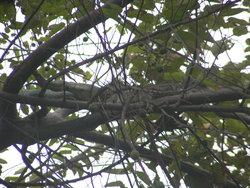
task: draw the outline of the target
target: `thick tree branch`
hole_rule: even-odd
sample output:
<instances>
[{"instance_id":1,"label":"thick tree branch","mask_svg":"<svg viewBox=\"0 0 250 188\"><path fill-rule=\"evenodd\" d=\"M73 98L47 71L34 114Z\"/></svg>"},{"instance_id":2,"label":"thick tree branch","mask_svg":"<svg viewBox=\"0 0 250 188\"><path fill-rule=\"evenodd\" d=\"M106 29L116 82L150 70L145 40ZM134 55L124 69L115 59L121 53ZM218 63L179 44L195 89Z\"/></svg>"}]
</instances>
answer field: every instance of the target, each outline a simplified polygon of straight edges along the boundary
<instances>
[{"instance_id":1,"label":"thick tree branch","mask_svg":"<svg viewBox=\"0 0 250 188\"><path fill-rule=\"evenodd\" d=\"M250 108L241 107L233 106L224 106L206 105L181 105L174 108L169 108L167 109L181 112L186 112L190 111L195 112L228 112L235 113L235 112L250 113Z\"/></svg>"},{"instance_id":2,"label":"thick tree branch","mask_svg":"<svg viewBox=\"0 0 250 188\"><path fill-rule=\"evenodd\" d=\"M74 132L83 131L89 131L93 130L100 125L109 121L112 121L120 118L119 114L110 113L106 112L105 114L99 112L91 115L87 115L81 118L74 119L53 124L47 125L47 121L45 125L41 124L34 125L34 121L24 120L20 121L12 122L5 120L1 123L7 124L13 130L10 135L6 138L0 137L0 150L4 149L9 146L13 144L18 144L16 143L30 145L46 139L55 138L63 135L67 135Z\"/></svg>"},{"instance_id":3,"label":"thick tree branch","mask_svg":"<svg viewBox=\"0 0 250 188\"><path fill-rule=\"evenodd\" d=\"M103 15L103 9L108 9L106 8L112 9L108 4L115 4L121 7L125 7L125 6L134 0L109 0L105 5L98 9L90 12L86 15L60 32L44 43L40 46L31 54L17 67L14 70L8 77L4 85L3 90L4 91L12 93L17 93L22 87L25 82L32 73L44 62L52 55L62 48L67 44L82 34L98 24L107 20L108 18ZM16 114L15 113L15 106L13 103L12 105L0 102L0 113L2 117L4 113L8 117L15 118Z\"/></svg>"},{"instance_id":4,"label":"thick tree branch","mask_svg":"<svg viewBox=\"0 0 250 188\"><path fill-rule=\"evenodd\" d=\"M108 18L104 17L103 12L102 14L104 8L112 8L108 4L111 3L124 7L134 0L111 0L105 5L100 8L100 9L89 12L86 16L74 23L70 25L65 29L60 32L43 44L29 56L28 56L20 66L12 72L4 86L4 90L13 93L17 93L21 88L23 84L27 79L36 69L38 67L52 55L57 51L74 39L94 26L98 24L107 20ZM237 0L225 4L218 8L206 14L195 19L187 20L182 21L174 24L171 24L167 27L145 36L135 41L130 44L134 44L154 36L167 30L186 24L196 21L200 20L206 17L227 7L240 1L241 0ZM115 51L109 51L112 53ZM122 48L118 48L118 50Z\"/></svg>"},{"instance_id":5,"label":"thick tree branch","mask_svg":"<svg viewBox=\"0 0 250 188\"><path fill-rule=\"evenodd\" d=\"M106 4L99 9L90 12L82 18L76 22L70 25L66 28L44 43L40 46L31 54L17 67L14 70L8 77L3 87L3 91L16 94L21 88L30 75L44 62L52 55L56 52L74 39L90 29L96 25L109 19L103 15L103 9L107 8L112 9L108 4L115 4L121 7L124 7L128 4L132 2L132 0L109 0ZM6 103L3 99L0 103L0 112L1 118L14 119L16 118L16 109L14 103ZM0 143L11 142L13 133L12 134L13 129L11 129L5 121L0 121Z\"/></svg>"},{"instance_id":6,"label":"thick tree branch","mask_svg":"<svg viewBox=\"0 0 250 188\"><path fill-rule=\"evenodd\" d=\"M242 99L250 99L250 91L237 88L224 88L226 89L214 90L208 90L193 92L187 92L182 99L182 94L180 95L167 96L154 99L148 102L152 103L156 107L167 108L171 110L190 111L211 111L215 112L219 111L232 112L249 112L249 108L242 108L226 106L199 106L202 104L215 103L217 102L230 101ZM1 101L5 101L7 103L18 103L25 104L46 106L66 108L77 109L88 109L88 98L86 101L72 100L66 100L66 102L61 99L56 99L44 97L44 98L26 96L22 96L0 91ZM122 110L123 105L119 103L107 103L104 101L101 103L96 102L92 104L94 104L98 107L102 106L110 110ZM129 109L141 108L145 106L145 104L139 101L129 105ZM182 105L178 106L173 105L180 101Z\"/></svg>"},{"instance_id":7,"label":"thick tree branch","mask_svg":"<svg viewBox=\"0 0 250 188\"><path fill-rule=\"evenodd\" d=\"M224 88L226 89L214 90L201 90L197 92L190 92L186 94L184 94L184 98L182 94L180 95L168 96L157 99L154 102L155 105L163 108L166 107L173 105L174 106L177 102L181 104L187 104L191 105L191 104L195 105L220 102L226 101L230 101L250 98L250 91L248 90L244 90L240 88Z\"/></svg>"},{"instance_id":8,"label":"thick tree branch","mask_svg":"<svg viewBox=\"0 0 250 188\"><path fill-rule=\"evenodd\" d=\"M109 136L95 132L91 131L92 132L78 132L73 134L73 135L91 142L94 142L106 145L106 146L111 147L116 149L120 149L126 152L131 152L131 148L129 144L129 143L119 139L114 140L111 136ZM214 180L213 179L213 173L210 172L204 169L202 169L190 163L183 161L179 161L181 169L182 170L187 173L194 175L194 174L198 176L196 177L202 176L210 179L208 181ZM153 151L144 148L140 146L135 146L136 150L140 153L140 156L147 159L151 161L155 161L157 164L157 157ZM165 164L166 165L170 165L174 159L172 156L168 155L160 154L160 156L163 160ZM227 180L227 184L233 187L237 187L234 183L234 182Z\"/></svg>"},{"instance_id":9,"label":"thick tree branch","mask_svg":"<svg viewBox=\"0 0 250 188\"><path fill-rule=\"evenodd\" d=\"M236 119L248 125L248 130L250 130L250 118L249 113L245 114L246 113L236 113L238 112L232 113L228 113L220 111L221 112L217 112L216 114L221 117L225 118L229 118Z\"/></svg>"},{"instance_id":10,"label":"thick tree branch","mask_svg":"<svg viewBox=\"0 0 250 188\"><path fill-rule=\"evenodd\" d=\"M14 70L8 78L2 90L13 93L17 93L21 88L23 84L26 80L36 69L39 66L47 59L59 49L82 33L93 27L93 25L101 22L106 20L101 12L102 8L110 8L109 5L104 5L103 7L95 11L90 12L89 14L81 19L77 22L71 25L64 30L59 33L42 45L27 58L19 67ZM128 45L134 44L147 39L165 31L172 29L181 25L190 23L194 21L197 21L225 8L230 5L238 2L240 0L235 0L237 1L230 2L223 5L221 7L195 19L187 20L182 21L174 24L170 24L165 28L157 31L151 34L145 36L132 42ZM14 105L8 105L4 103L2 105L0 102L0 106L2 106L1 114L4 114L8 109L7 113L9 117L11 116L15 116L14 111ZM123 7L133 1L130 0L123 1L115 0L110 0L109 3L113 3ZM64 74L70 70L79 66L86 63L79 63L76 65L68 68L63 71L59 74ZM112 53L117 50L122 48L118 47L110 51ZM104 57L108 54L104 53ZM53 78L58 76L56 74ZM94 23L92 19L95 19Z\"/></svg>"},{"instance_id":11,"label":"thick tree branch","mask_svg":"<svg viewBox=\"0 0 250 188\"><path fill-rule=\"evenodd\" d=\"M44 97L45 98L39 97L23 96L0 91L0 93L1 101L5 101L5 103L15 104L16 103L27 104L34 105L38 105L52 107L59 107L64 108L79 109L77 110L83 109L88 107L87 105L87 101L69 100L63 101L63 99L59 99Z\"/></svg>"},{"instance_id":12,"label":"thick tree branch","mask_svg":"<svg viewBox=\"0 0 250 188\"><path fill-rule=\"evenodd\" d=\"M131 0L109 0L106 4L99 9L91 11L86 15L60 32L37 48L33 53L26 58L22 64L14 70L8 78L4 86L3 90L12 93L16 93L20 90L24 83L31 74L44 62L52 55L56 52L62 48L67 44L82 34L98 24L107 20L108 18L103 15L103 9L107 8L112 9L108 4L115 4L121 7L124 7L133 1Z\"/></svg>"},{"instance_id":13,"label":"thick tree branch","mask_svg":"<svg viewBox=\"0 0 250 188\"><path fill-rule=\"evenodd\" d=\"M152 111L158 112L159 108L165 108L168 110L181 111L179 110L188 111L196 110L207 111L205 110L218 112L218 109L211 107L196 107L201 104L211 103L234 100L250 98L249 91L245 91L241 89L237 88L232 88L230 89L223 89L215 91L206 91L192 92L185 94L181 101L180 100L182 95L167 96L147 102L154 104ZM45 128L44 125L29 135L39 135L37 141L46 139L67 134L77 129L80 130L93 130L99 125L109 120L120 119L119 112L122 108L122 104L105 104L105 101L103 104L97 103L95 104L97 108L102 107L106 109L113 110L117 111L117 115L111 114L109 119L107 117L100 113L95 114L74 120L67 121L52 125ZM26 103L34 105L45 105L58 107L71 108L75 110L79 110L84 108L88 108L87 102L67 100L69 101L65 102L61 100L46 98L29 97L19 96L11 94L4 92L0 92L0 95L3 100L7 101L11 100L12 103L20 102L21 103ZM0 143L8 142L3 146L14 144L20 133L13 125L11 131L5 130L1 130L3 135L8 135L8 137L0 137ZM139 102L129 105L128 108L135 111L146 106L146 102ZM225 112L230 112L233 110L237 110L235 107L221 107L220 110L224 108ZM249 112L249 109L245 108L238 108L239 112ZM175 106L179 101L181 105L182 104L187 104L183 106ZM11 122L2 121L1 124L7 123L7 124L11 125ZM29 123L25 123L23 124L29 125ZM196 106L192 107L193 103Z\"/></svg>"}]
</instances>

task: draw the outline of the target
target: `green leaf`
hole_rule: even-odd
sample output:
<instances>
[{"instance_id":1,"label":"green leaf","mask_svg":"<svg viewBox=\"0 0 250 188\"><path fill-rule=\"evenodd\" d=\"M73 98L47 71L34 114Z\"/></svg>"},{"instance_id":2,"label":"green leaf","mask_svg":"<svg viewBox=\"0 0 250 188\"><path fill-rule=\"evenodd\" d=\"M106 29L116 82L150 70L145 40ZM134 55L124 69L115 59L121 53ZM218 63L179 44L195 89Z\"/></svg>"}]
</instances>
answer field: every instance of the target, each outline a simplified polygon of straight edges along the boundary
<instances>
[{"instance_id":1,"label":"green leaf","mask_svg":"<svg viewBox=\"0 0 250 188\"><path fill-rule=\"evenodd\" d=\"M125 188L125 186L123 182L121 181L114 181L116 182L111 182L106 184L105 187L116 187Z\"/></svg>"},{"instance_id":2,"label":"green leaf","mask_svg":"<svg viewBox=\"0 0 250 188\"><path fill-rule=\"evenodd\" d=\"M242 26L246 25L244 26L248 25L248 22L243 19L236 18L232 17L230 17L229 19L228 17L228 22L230 22L236 25L233 26L238 25L244 25Z\"/></svg>"},{"instance_id":3,"label":"green leaf","mask_svg":"<svg viewBox=\"0 0 250 188\"><path fill-rule=\"evenodd\" d=\"M20 55L20 50L16 47L14 47L14 50L13 50L15 54L15 56L18 60Z\"/></svg>"},{"instance_id":4,"label":"green leaf","mask_svg":"<svg viewBox=\"0 0 250 188\"><path fill-rule=\"evenodd\" d=\"M63 146L63 147L68 148L72 151L78 151L80 149L74 145L70 144L66 144L64 145ZM74 142L75 142L75 141L74 140Z\"/></svg>"},{"instance_id":5,"label":"green leaf","mask_svg":"<svg viewBox=\"0 0 250 188\"><path fill-rule=\"evenodd\" d=\"M237 26L233 28L233 33L235 36L239 36L244 35L248 33L248 30L246 26Z\"/></svg>"},{"instance_id":6,"label":"green leaf","mask_svg":"<svg viewBox=\"0 0 250 188\"><path fill-rule=\"evenodd\" d=\"M12 181L15 182L20 178L17 176L9 176L5 178L5 181L10 182Z\"/></svg>"},{"instance_id":7,"label":"green leaf","mask_svg":"<svg viewBox=\"0 0 250 188\"><path fill-rule=\"evenodd\" d=\"M169 171L172 172L174 172L177 176L178 174L178 178L179 177L183 176L181 174L180 168L178 167L180 167L177 161L175 160L174 160L170 163L169 167Z\"/></svg>"},{"instance_id":8,"label":"green leaf","mask_svg":"<svg viewBox=\"0 0 250 188\"><path fill-rule=\"evenodd\" d=\"M29 107L25 104L20 104L21 111L26 115L30 114L29 113Z\"/></svg>"},{"instance_id":9,"label":"green leaf","mask_svg":"<svg viewBox=\"0 0 250 188\"><path fill-rule=\"evenodd\" d=\"M181 40L179 41L182 42L184 47L191 53L195 53L194 52L196 48L196 44L195 40L196 36L193 33L180 30L179 30L176 35L177 35L176 38Z\"/></svg>"},{"instance_id":10,"label":"green leaf","mask_svg":"<svg viewBox=\"0 0 250 188\"><path fill-rule=\"evenodd\" d=\"M150 10L151 10L155 7L155 3L154 0L150 0L142 1L136 0L138 1L133 1L133 3L132 4L141 9Z\"/></svg>"},{"instance_id":11,"label":"green leaf","mask_svg":"<svg viewBox=\"0 0 250 188\"><path fill-rule=\"evenodd\" d=\"M1 36L5 39L9 39L9 36L5 33L1 33ZM7 31L9 29L8 27Z\"/></svg>"},{"instance_id":12,"label":"green leaf","mask_svg":"<svg viewBox=\"0 0 250 188\"><path fill-rule=\"evenodd\" d=\"M224 16L222 17L226 16L230 16L235 15L241 13L245 11L247 11L247 9L241 8L231 8L229 7L226 9L221 10L220 15L220 16Z\"/></svg>"},{"instance_id":13,"label":"green leaf","mask_svg":"<svg viewBox=\"0 0 250 188\"><path fill-rule=\"evenodd\" d=\"M139 18L141 20L145 22L153 22L155 20L155 16L149 13L144 13L146 14L142 14Z\"/></svg>"},{"instance_id":14,"label":"green leaf","mask_svg":"<svg viewBox=\"0 0 250 188\"><path fill-rule=\"evenodd\" d=\"M149 169L153 171L153 172L157 172L156 171L157 164L156 163L151 161L152 162L146 163L145 163Z\"/></svg>"},{"instance_id":15,"label":"green leaf","mask_svg":"<svg viewBox=\"0 0 250 188\"><path fill-rule=\"evenodd\" d=\"M11 20L16 17L16 11L15 7L14 2L10 1L1 1L0 4L0 22L6 23L10 20Z\"/></svg>"},{"instance_id":16,"label":"green leaf","mask_svg":"<svg viewBox=\"0 0 250 188\"><path fill-rule=\"evenodd\" d=\"M59 141L57 140L59 139L53 138L51 140L50 138L49 145L50 146L51 146Z\"/></svg>"},{"instance_id":17,"label":"green leaf","mask_svg":"<svg viewBox=\"0 0 250 188\"><path fill-rule=\"evenodd\" d=\"M27 51L28 49L29 51L30 47L29 42L28 41L24 41L23 44L23 45Z\"/></svg>"},{"instance_id":18,"label":"green leaf","mask_svg":"<svg viewBox=\"0 0 250 188\"><path fill-rule=\"evenodd\" d=\"M213 174L213 177L216 183L221 184L222 184L222 185L226 183L226 175L224 169L223 171L224 166L223 168L220 164L216 163L215 164L211 166Z\"/></svg>"},{"instance_id":19,"label":"green leaf","mask_svg":"<svg viewBox=\"0 0 250 188\"><path fill-rule=\"evenodd\" d=\"M202 188L200 187L207 188L212 188L214 187L212 183L209 181L212 181L211 177L207 177L201 176L197 174L189 174L185 176L184 180L185 184L189 186L189 187L196 188Z\"/></svg>"},{"instance_id":20,"label":"green leaf","mask_svg":"<svg viewBox=\"0 0 250 188\"><path fill-rule=\"evenodd\" d=\"M152 187L155 188L165 188L165 185L160 181L158 180L154 182Z\"/></svg>"},{"instance_id":21,"label":"green leaf","mask_svg":"<svg viewBox=\"0 0 250 188\"><path fill-rule=\"evenodd\" d=\"M124 169L120 169L116 168L116 170L114 167L113 169L109 169L105 171L108 173L115 174L125 174L128 172Z\"/></svg>"},{"instance_id":22,"label":"green leaf","mask_svg":"<svg viewBox=\"0 0 250 188\"><path fill-rule=\"evenodd\" d=\"M83 145L85 144L85 141L81 139L77 138L73 141L78 144Z\"/></svg>"},{"instance_id":23,"label":"green leaf","mask_svg":"<svg viewBox=\"0 0 250 188\"><path fill-rule=\"evenodd\" d=\"M59 31L64 28L65 24L64 23L60 23L58 24L54 24L50 25L48 29L52 30L50 32L50 36L51 36Z\"/></svg>"},{"instance_id":24,"label":"green leaf","mask_svg":"<svg viewBox=\"0 0 250 188\"><path fill-rule=\"evenodd\" d=\"M231 49L233 47L233 43L230 41L225 39L221 39L223 40L216 41L211 48L211 50L212 54L216 57L220 54L226 51L227 50Z\"/></svg>"},{"instance_id":25,"label":"green leaf","mask_svg":"<svg viewBox=\"0 0 250 188\"><path fill-rule=\"evenodd\" d=\"M238 121L233 119L229 119L226 121L225 128L226 130L231 132L234 133L243 135L247 135L247 129L245 125L244 124L244 123Z\"/></svg>"},{"instance_id":26,"label":"green leaf","mask_svg":"<svg viewBox=\"0 0 250 188\"><path fill-rule=\"evenodd\" d=\"M60 156L55 154L55 155L52 156L53 159L56 159L62 162L63 164L64 162L65 161L63 157ZM59 164L59 163L58 162L58 164Z\"/></svg>"},{"instance_id":27,"label":"green leaf","mask_svg":"<svg viewBox=\"0 0 250 188\"><path fill-rule=\"evenodd\" d=\"M135 160L138 160L140 156L140 153L136 150L135 149L130 153L130 157Z\"/></svg>"},{"instance_id":28,"label":"green leaf","mask_svg":"<svg viewBox=\"0 0 250 188\"><path fill-rule=\"evenodd\" d=\"M115 20L117 20L118 15L122 10L123 9L119 6L118 5L109 3L110 8L104 8L103 11L105 17L107 18L111 18Z\"/></svg>"},{"instance_id":29,"label":"green leaf","mask_svg":"<svg viewBox=\"0 0 250 188\"><path fill-rule=\"evenodd\" d=\"M180 72L166 73L168 72L164 73L164 80L166 81L170 81L171 83L174 79L176 82L180 82L183 81L184 75L184 73L179 71Z\"/></svg>"},{"instance_id":30,"label":"green leaf","mask_svg":"<svg viewBox=\"0 0 250 188\"><path fill-rule=\"evenodd\" d=\"M83 82L84 81L89 81L92 77L93 75L88 71L84 72Z\"/></svg>"},{"instance_id":31,"label":"green leaf","mask_svg":"<svg viewBox=\"0 0 250 188\"><path fill-rule=\"evenodd\" d=\"M149 181L148 176L143 172L137 171L135 172L138 177L147 185L149 186L150 184L150 179Z\"/></svg>"},{"instance_id":32,"label":"green leaf","mask_svg":"<svg viewBox=\"0 0 250 188\"><path fill-rule=\"evenodd\" d=\"M146 9L151 10L155 7L155 3L154 0L146 0L148 1L144 1L143 8Z\"/></svg>"},{"instance_id":33,"label":"green leaf","mask_svg":"<svg viewBox=\"0 0 250 188\"><path fill-rule=\"evenodd\" d=\"M7 164L7 161L1 158L0 159L0 164Z\"/></svg>"},{"instance_id":34,"label":"green leaf","mask_svg":"<svg viewBox=\"0 0 250 188\"><path fill-rule=\"evenodd\" d=\"M80 68L78 67L74 69L73 72L77 73L78 74L84 75L86 73Z\"/></svg>"},{"instance_id":35,"label":"green leaf","mask_svg":"<svg viewBox=\"0 0 250 188\"><path fill-rule=\"evenodd\" d=\"M72 150L60 150L59 153L63 155L67 154L71 154L72 152Z\"/></svg>"},{"instance_id":36,"label":"green leaf","mask_svg":"<svg viewBox=\"0 0 250 188\"><path fill-rule=\"evenodd\" d=\"M244 51L245 52L249 52L250 50L250 46L248 47L246 47Z\"/></svg>"},{"instance_id":37,"label":"green leaf","mask_svg":"<svg viewBox=\"0 0 250 188\"><path fill-rule=\"evenodd\" d=\"M136 18L138 15L138 9L136 9L130 8L127 12L127 16L130 18Z\"/></svg>"},{"instance_id":38,"label":"green leaf","mask_svg":"<svg viewBox=\"0 0 250 188\"><path fill-rule=\"evenodd\" d=\"M14 175L17 175L23 173L23 171L27 168L23 167L25 168L21 168L16 171L15 171Z\"/></svg>"},{"instance_id":39,"label":"green leaf","mask_svg":"<svg viewBox=\"0 0 250 188\"><path fill-rule=\"evenodd\" d=\"M250 45L250 38L247 38L249 39L245 39L247 40L245 41L247 45Z\"/></svg>"}]
</instances>

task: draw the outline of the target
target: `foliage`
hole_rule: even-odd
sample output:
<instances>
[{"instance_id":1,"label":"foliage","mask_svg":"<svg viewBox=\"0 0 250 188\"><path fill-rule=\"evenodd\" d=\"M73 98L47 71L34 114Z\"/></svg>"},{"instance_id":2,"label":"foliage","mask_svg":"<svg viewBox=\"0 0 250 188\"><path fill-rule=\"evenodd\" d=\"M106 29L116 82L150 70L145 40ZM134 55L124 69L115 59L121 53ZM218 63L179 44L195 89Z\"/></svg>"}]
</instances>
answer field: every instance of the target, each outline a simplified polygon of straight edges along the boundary
<instances>
[{"instance_id":1,"label":"foliage","mask_svg":"<svg viewBox=\"0 0 250 188\"><path fill-rule=\"evenodd\" d=\"M250 99L249 83L250 39L248 34L249 26L249 12L250 4L248 0L221 1L217 0L198 1L194 0L137 0L83 1L17 0L0 2L0 44L1 48L0 101L0 143L2 152L0 156L0 165L1 183L7 187L39 187L54 186L77 187L82 185L96 187L162 187L166 186L179 187L182 183L189 187L246 187L249 183L249 161ZM5 169L12 161L5 155L17 151L22 162L17 170L10 173ZM241 53L242 59L235 59L237 53ZM96 183L99 176L101 184ZM242 42L240 50L238 41Z\"/></svg>"}]
</instances>

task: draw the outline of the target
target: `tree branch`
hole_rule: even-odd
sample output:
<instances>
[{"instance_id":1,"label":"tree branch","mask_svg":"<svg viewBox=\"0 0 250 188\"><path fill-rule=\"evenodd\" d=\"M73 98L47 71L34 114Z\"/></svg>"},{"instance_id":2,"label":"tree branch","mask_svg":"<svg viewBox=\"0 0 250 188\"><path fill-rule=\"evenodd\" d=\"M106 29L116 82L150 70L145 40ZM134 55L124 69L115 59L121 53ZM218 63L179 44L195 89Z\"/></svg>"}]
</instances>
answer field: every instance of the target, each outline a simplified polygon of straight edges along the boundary
<instances>
[{"instance_id":1,"label":"tree branch","mask_svg":"<svg viewBox=\"0 0 250 188\"><path fill-rule=\"evenodd\" d=\"M188 92L186 95L185 93L183 99L182 96L184 95L180 94L181 95L168 96L157 99L153 102L154 105L162 108L170 106L175 107L176 102L180 102L180 104L195 105L211 103L214 103L226 101L230 101L242 99L246 99L250 98L250 91L239 88L223 88L225 89L215 90L202 90L195 92Z\"/></svg>"},{"instance_id":2,"label":"tree branch","mask_svg":"<svg viewBox=\"0 0 250 188\"><path fill-rule=\"evenodd\" d=\"M209 90L193 92L187 92L181 100L182 95L181 93L180 95L166 96L162 97L148 101L143 102L139 101L133 103L128 106L129 109L137 109L145 107L146 104L143 103L147 102L151 103L157 108L153 109L156 111L160 108L165 108L170 110L187 111L204 111L219 112L217 111L226 112L242 112L249 113L249 108L244 108L225 106L201 106L201 104L213 103L226 101L230 101L242 99L250 99L250 91L237 88L224 88L226 89L214 90ZM63 99L56 99L44 97L45 98L22 96L0 91L1 101L5 101L7 103L17 103L34 105L49 106L54 107L69 108L79 110L84 109L88 109L88 101L69 100L63 101ZM119 103L107 103L105 101L101 102L94 102L93 104L97 107L103 107L109 110L122 110L123 105ZM184 105L177 106L173 105L180 101Z\"/></svg>"},{"instance_id":3,"label":"tree branch","mask_svg":"<svg viewBox=\"0 0 250 188\"><path fill-rule=\"evenodd\" d=\"M104 113L98 112L91 115L87 115L81 118L74 119L53 124L47 125L47 121L45 125L39 124L36 128L34 125L34 121L23 120L14 122L6 121L8 120L3 120L5 124L7 124L13 130L7 138L3 137L0 137L0 150L4 149L8 147L13 144L18 144L16 143L22 144L31 145L40 141L52 138L55 138L63 135L67 135L74 132L83 131L91 131L100 125L107 122L119 119L120 117L118 113L117 114L106 112Z\"/></svg>"},{"instance_id":4,"label":"tree branch","mask_svg":"<svg viewBox=\"0 0 250 188\"><path fill-rule=\"evenodd\" d=\"M74 23L68 26L60 32L41 45L32 53L17 67L13 71L8 77L3 87L3 91L11 93L18 93L21 88L30 75L44 62L52 55L62 48L67 44L82 34L101 22L105 22L108 18L103 15L103 9L112 9L108 4L115 4L123 8L134 0L110 0L100 8L92 11ZM12 105L0 102L0 113L2 117L4 113L6 117L15 118L16 115L15 106L13 103Z\"/></svg>"},{"instance_id":5,"label":"tree branch","mask_svg":"<svg viewBox=\"0 0 250 188\"><path fill-rule=\"evenodd\" d=\"M78 132L73 134L73 135L91 142L95 142L97 143L106 145L106 146L114 148L123 150L125 152L131 152L131 148L129 144L129 143L119 139L114 140L111 136L109 136L95 132L91 131L92 132ZM209 178L208 182L209 181L213 179L213 173L209 172L208 170L202 169L188 162L183 161L179 161L181 169L182 170L187 173L194 175L194 174L208 178ZM135 146L136 150L140 153L140 156L149 160L158 163L156 154L150 150L144 148L140 146ZM160 156L163 160L165 164L166 165L170 165L174 159L172 156L168 155L160 154ZM227 181L228 185L232 186L233 187L238 187L232 181L228 180Z\"/></svg>"},{"instance_id":6,"label":"tree branch","mask_svg":"<svg viewBox=\"0 0 250 188\"><path fill-rule=\"evenodd\" d=\"M68 26L60 32L44 43L40 46L21 63L11 74L8 78L4 86L3 90L12 93L17 93L21 88L29 76L44 62L52 55L63 47L70 42L96 25L107 20L108 18L104 16L103 11L104 8L112 9L108 4L115 4L121 7L124 7L133 1L131 0L110 0L100 8L92 11L74 23Z\"/></svg>"}]
</instances>

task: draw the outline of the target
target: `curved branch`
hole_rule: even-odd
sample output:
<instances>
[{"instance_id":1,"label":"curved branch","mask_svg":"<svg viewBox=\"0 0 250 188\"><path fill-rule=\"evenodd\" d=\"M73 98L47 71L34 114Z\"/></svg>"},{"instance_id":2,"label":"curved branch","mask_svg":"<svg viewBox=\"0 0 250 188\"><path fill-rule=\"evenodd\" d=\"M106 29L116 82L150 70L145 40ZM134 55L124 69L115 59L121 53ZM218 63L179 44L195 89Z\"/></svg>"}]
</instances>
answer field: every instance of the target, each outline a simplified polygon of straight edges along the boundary
<instances>
[{"instance_id":1,"label":"curved branch","mask_svg":"<svg viewBox=\"0 0 250 188\"><path fill-rule=\"evenodd\" d=\"M220 102L226 101L230 101L242 99L246 99L250 98L250 91L239 88L223 88L225 89L215 90L202 90L195 92L190 92L186 94L184 94L184 98L182 94L178 95L162 97L154 101L154 105L162 108L170 106L175 107L176 102L177 103L191 105L195 105Z\"/></svg>"},{"instance_id":2,"label":"curved branch","mask_svg":"<svg viewBox=\"0 0 250 188\"><path fill-rule=\"evenodd\" d=\"M115 4L123 8L134 0L109 0L106 4L99 9L90 12L85 16L74 23L70 25L65 29L60 32L43 44L29 56L25 59L23 63L13 71L4 86L3 90L13 93L17 93L21 88L23 84L27 79L33 72L38 67L52 55L57 51L74 39L90 29L94 26L98 24L107 20L108 18L104 17L102 11L105 7L110 9L112 8L107 4ZM241 0L236 0L231 2L227 3L216 9L206 14L195 19L187 20L182 21L174 24L169 24L167 27L145 36L135 42L130 43L132 44L137 43L143 40L147 39L172 28L176 27L196 21L200 20L216 12L221 10L226 7L236 3Z\"/></svg>"},{"instance_id":3,"label":"curved branch","mask_svg":"<svg viewBox=\"0 0 250 188\"><path fill-rule=\"evenodd\" d=\"M90 29L96 25L109 19L103 15L103 9L107 8L112 9L108 4L115 4L123 8L134 0L109 0L105 5L98 9L90 12L82 18L77 21L78 22L73 23L37 48L32 54L27 57L21 65L14 70L8 78L4 86L3 90L12 93L16 93L20 90L24 83L31 74L45 61L52 55L71 41Z\"/></svg>"},{"instance_id":4,"label":"curved branch","mask_svg":"<svg viewBox=\"0 0 250 188\"><path fill-rule=\"evenodd\" d=\"M34 121L24 120L18 121L13 123L6 120L4 123L8 125L12 130L11 134L7 138L3 137L0 137L0 150L4 149L12 145L17 143L22 144L31 145L40 141L48 139L70 134L74 132L83 131L91 131L100 125L107 122L107 121L111 121L119 119L119 114L110 113L106 112L105 114L99 112L91 115L87 115L81 118L74 119L48 125L49 124L40 124L36 127L34 127Z\"/></svg>"},{"instance_id":5,"label":"curved branch","mask_svg":"<svg viewBox=\"0 0 250 188\"><path fill-rule=\"evenodd\" d=\"M95 132L91 131L92 132L78 132L73 134L73 135L84 139L91 142L94 142L108 146L113 148L120 149L126 152L131 152L131 148L129 144L129 143L119 139L114 140L111 136L109 136ZM188 162L183 161L179 161L181 169L182 170L187 173L194 175L194 174L208 178L211 180L213 179L213 173L212 173L207 170L198 167ZM155 161L157 164L157 157L154 152L148 149L146 149L140 146L135 146L136 150L140 153L140 156L147 159L151 161ZM172 156L168 155L160 154L160 156L163 160L165 164L166 165L170 165L174 159ZM237 187L234 183L233 181L227 180L227 184L233 187ZM216 182L213 183L216 184Z\"/></svg>"},{"instance_id":6,"label":"curved branch","mask_svg":"<svg viewBox=\"0 0 250 188\"><path fill-rule=\"evenodd\" d=\"M214 103L219 102L230 101L242 99L250 99L250 91L237 88L224 88L226 89L214 90L209 90L193 92L188 92L183 96L181 93L180 95L166 96L144 102L138 101L128 106L129 109L138 109L146 106L145 102L149 102L155 107L154 111L156 111L160 108L165 108L170 110L187 111L194 111L231 112L243 112L248 113L250 109L246 108L242 108L226 106L199 106L202 104ZM0 91L0 100L10 104L17 103L34 105L38 105L56 107L76 109L88 109L88 99L85 101L73 100L69 100L63 101L63 99L56 99L45 97L43 98L26 96L22 96ZM101 103L96 102L92 103L98 107L103 107L109 110L122 110L123 105L119 103L104 103L105 101ZM175 106L176 103L180 102L184 105Z\"/></svg>"},{"instance_id":7,"label":"curved branch","mask_svg":"<svg viewBox=\"0 0 250 188\"><path fill-rule=\"evenodd\" d=\"M31 74L46 60L58 50L78 36L88 30L96 24L100 23L106 19L102 13L102 8L112 8L107 4L99 9L91 12L75 23L70 25L65 29L60 32L53 37L42 45L29 56L25 59L23 63L13 71L6 81L4 85L3 90L11 93L18 93L24 83ZM215 10L197 18L196 19L186 20L174 24L170 24L165 28L157 31L131 43L136 43L148 38L151 37L175 27L193 22L199 20L212 14L232 4L239 2L241 0L236 0L231 2L227 3ZM4 103L0 104L2 107L0 114L7 114L8 117L15 117L15 113L14 105L8 105ZM112 3L124 7L128 4L134 0L111 0L107 3ZM85 63L85 61L72 66L61 73L62 74ZM54 78L59 75L57 75L52 78ZM116 48L112 50L115 51Z\"/></svg>"},{"instance_id":8,"label":"curved branch","mask_svg":"<svg viewBox=\"0 0 250 188\"><path fill-rule=\"evenodd\" d=\"M42 126L38 129L25 136L35 135L39 135L38 140L34 140L33 137L28 138L29 142L34 143L39 140L42 140L64 135L64 134L68 134L78 130L78 131L82 130L86 131L89 130L93 130L99 125L107 121L111 121L120 118L119 111L122 107L122 104L101 104L96 103L98 108L98 105L102 106L107 109L117 109L116 114L109 113L107 116L99 112L92 115L89 115L82 118L67 121L55 124L48 126ZM220 101L220 102L224 101L250 98L249 91L244 93L244 90L236 88L231 89L223 89L216 91L196 92L192 92L185 95L182 100L183 102L192 106L192 104L199 104L212 103ZM47 98L29 97L19 96L15 95L11 95L5 92L0 92L0 96L3 98L1 99L7 101L12 98L12 102L17 102L40 105L44 105L61 107L65 107L74 109L78 109L87 108L88 106L87 102L80 101L76 101L68 100L66 103L61 100ZM182 95L177 95L175 96L168 96L160 98L154 101L148 101L154 105L154 109L151 110L156 112L160 108L165 108L171 110L178 110L178 106L174 105L178 103ZM12 129L11 136L8 130L1 130L3 137L0 137L0 143L7 142L7 144L3 144L4 146L8 146L12 144L20 142L22 143L25 141L22 139L23 135L19 130L9 122L7 122ZM128 105L129 109L135 110L146 106L147 104L140 102ZM21 122L25 125L30 124L29 123ZM183 108L181 105L179 109ZM240 112L243 109L239 109ZM9 135L6 138L5 135ZM1 147L2 149L6 147ZM2 124L5 122L1 122Z\"/></svg>"},{"instance_id":9,"label":"curved branch","mask_svg":"<svg viewBox=\"0 0 250 188\"><path fill-rule=\"evenodd\" d=\"M224 112L220 111L222 112L217 112L216 114L221 117L225 118L229 118L236 119L246 124L247 125L249 126L245 126L249 129L247 130L250 130L250 121L249 112L248 114L242 113L228 113Z\"/></svg>"}]
</instances>

